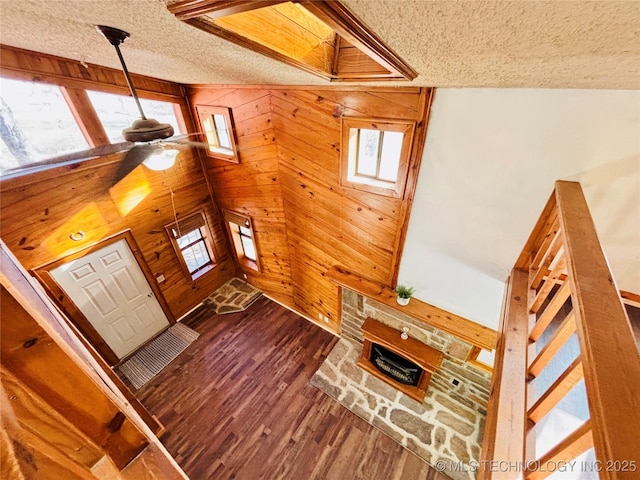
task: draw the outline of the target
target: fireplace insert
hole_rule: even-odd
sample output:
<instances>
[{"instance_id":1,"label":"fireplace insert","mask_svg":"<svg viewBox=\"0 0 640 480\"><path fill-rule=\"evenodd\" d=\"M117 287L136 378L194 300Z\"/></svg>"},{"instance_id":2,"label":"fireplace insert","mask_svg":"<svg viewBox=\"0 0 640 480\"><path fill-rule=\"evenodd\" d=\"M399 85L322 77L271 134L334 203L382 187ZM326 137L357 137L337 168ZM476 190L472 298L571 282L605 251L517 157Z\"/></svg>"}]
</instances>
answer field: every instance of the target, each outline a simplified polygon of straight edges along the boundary
<instances>
[{"instance_id":1,"label":"fireplace insert","mask_svg":"<svg viewBox=\"0 0 640 480\"><path fill-rule=\"evenodd\" d=\"M414 386L418 385L423 369L419 366L412 362L376 343L372 343L370 360L375 367L383 374L402 384Z\"/></svg>"}]
</instances>

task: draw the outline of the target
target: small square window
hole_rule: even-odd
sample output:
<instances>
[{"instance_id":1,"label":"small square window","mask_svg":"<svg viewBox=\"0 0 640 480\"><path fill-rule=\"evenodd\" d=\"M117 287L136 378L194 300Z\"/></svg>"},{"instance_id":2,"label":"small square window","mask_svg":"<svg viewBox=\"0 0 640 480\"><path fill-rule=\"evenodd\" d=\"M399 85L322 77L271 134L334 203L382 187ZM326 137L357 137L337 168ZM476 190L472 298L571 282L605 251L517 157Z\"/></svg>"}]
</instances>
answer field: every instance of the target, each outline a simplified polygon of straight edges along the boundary
<instances>
[{"instance_id":1,"label":"small square window","mask_svg":"<svg viewBox=\"0 0 640 480\"><path fill-rule=\"evenodd\" d=\"M186 217L165 227L170 238L182 267L191 280L195 280L200 276L210 270L215 266L215 258L213 252L213 245L211 241L211 236L205 219L204 212L201 211Z\"/></svg>"},{"instance_id":2,"label":"small square window","mask_svg":"<svg viewBox=\"0 0 640 480\"><path fill-rule=\"evenodd\" d=\"M344 186L389 196L402 197L408 169L409 159L415 126L414 122L408 122L389 120L372 120L343 117L342 122L343 137L342 160L341 186Z\"/></svg>"},{"instance_id":3,"label":"small square window","mask_svg":"<svg viewBox=\"0 0 640 480\"><path fill-rule=\"evenodd\" d=\"M225 210L224 215L232 244L235 250L237 259L241 266L247 267L253 270L260 271L254 232L250 218L235 212Z\"/></svg>"},{"instance_id":4,"label":"small square window","mask_svg":"<svg viewBox=\"0 0 640 480\"><path fill-rule=\"evenodd\" d=\"M239 163L239 159L237 154L230 109L223 107L217 107L197 105L196 109L201 131L203 135L206 145L207 155L213 158L226 160L235 163Z\"/></svg>"}]
</instances>

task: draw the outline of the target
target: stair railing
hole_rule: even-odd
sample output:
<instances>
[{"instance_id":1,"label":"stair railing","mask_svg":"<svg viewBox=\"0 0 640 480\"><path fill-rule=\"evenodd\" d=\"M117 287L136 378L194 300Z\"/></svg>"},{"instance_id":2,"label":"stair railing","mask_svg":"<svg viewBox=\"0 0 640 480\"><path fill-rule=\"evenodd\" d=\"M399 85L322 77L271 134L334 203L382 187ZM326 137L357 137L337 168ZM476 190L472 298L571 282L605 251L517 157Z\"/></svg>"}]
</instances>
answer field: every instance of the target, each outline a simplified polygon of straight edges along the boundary
<instances>
[{"instance_id":1,"label":"stair railing","mask_svg":"<svg viewBox=\"0 0 640 480\"><path fill-rule=\"evenodd\" d=\"M580 183L559 181L508 279L484 436L482 457L478 477L483 480L512 479L540 480L561 471L565 478L581 478L582 472L592 472L602 480L640 479L640 357L626 312L600 243ZM588 407L588 418L541 454L536 452L540 423L583 378ZM578 338L579 354L545 391L536 391L536 380L553 361L575 332ZM593 447L595 457L578 463L575 459Z\"/></svg>"}]
</instances>

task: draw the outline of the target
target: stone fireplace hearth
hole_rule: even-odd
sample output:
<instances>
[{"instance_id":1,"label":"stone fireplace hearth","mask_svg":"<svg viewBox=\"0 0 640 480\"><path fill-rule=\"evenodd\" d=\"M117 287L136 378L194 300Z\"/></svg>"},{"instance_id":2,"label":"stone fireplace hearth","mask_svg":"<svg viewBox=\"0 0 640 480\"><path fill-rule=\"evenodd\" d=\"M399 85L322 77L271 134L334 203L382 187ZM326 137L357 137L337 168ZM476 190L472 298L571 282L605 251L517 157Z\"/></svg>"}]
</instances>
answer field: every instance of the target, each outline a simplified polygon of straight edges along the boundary
<instances>
[{"instance_id":1,"label":"stone fireplace hearth","mask_svg":"<svg viewBox=\"0 0 640 480\"><path fill-rule=\"evenodd\" d=\"M342 337L310 382L374 426L381 430L432 465L443 459L447 465L459 465L456 469L447 469L444 473L455 480L468 480L476 478L472 468L463 468L479 460L490 382L490 374L468 364L465 360L471 346L446 333L431 327L386 306L343 288L342 323ZM362 325L368 316L398 331L407 326L411 337L444 353L441 366L433 374L424 401L418 402L357 366L362 353L363 341Z\"/></svg>"}]
</instances>

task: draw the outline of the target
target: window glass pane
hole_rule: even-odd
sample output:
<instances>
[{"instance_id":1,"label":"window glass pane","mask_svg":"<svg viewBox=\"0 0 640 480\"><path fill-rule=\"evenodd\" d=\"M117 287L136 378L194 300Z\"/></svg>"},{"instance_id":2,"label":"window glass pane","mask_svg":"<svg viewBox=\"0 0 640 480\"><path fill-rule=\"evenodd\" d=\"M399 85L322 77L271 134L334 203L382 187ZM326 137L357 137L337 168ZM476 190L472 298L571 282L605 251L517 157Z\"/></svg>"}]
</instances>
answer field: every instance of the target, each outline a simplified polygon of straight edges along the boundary
<instances>
[{"instance_id":1,"label":"window glass pane","mask_svg":"<svg viewBox=\"0 0 640 480\"><path fill-rule=\"evenodd\" d=\"M104 128L109 140L113 143L123 142L122 130L129 127L136 120L141 118L133 97L93 91L86 91ZM175 135L181 133L172 103L145 99L140 99L141 106L147 118L151 118L163 123L167 123L173 126Z\"/></svg>"},{"instance_id":2,"label":"window glass pane","mask_svg":"<svg viewBox=\"0 0 640 480\"><path fill-rule=\"evenodd\" d=\"M231 142L230 137L225 118L224 116L219 114L215 114L214 119L215 127L218 133L219 145L224 148L231 149Z\"/></svg>"},{"instance_id":3,"label":"window glass pane","mask_svg":"<svg viewBox=\"0 0 640 480\"><path fill-rule=\"evenodd\" d=\"M196 229L183 235L183 236L177 239L177 242L180 248L182 248L199 239L203 237L201 234L200 229Z\"/></svg>"},{"instance_id":4,"label":"window glass pane","mask_svg":"<svg viewBox=\"0 0 640 480\"><path fill-rule=\"evenodd\" d=\"M393 182L397 180L398 171L400 160L404 134L401 132L387 131L384 132L381 158L379 175L378 178L382 180Z\"/></svg>"},{"instance_id":5,"label":"window glass pane","mask_svg":"<svg viewBox=\"0 0 640 480\"><path fill-rule=\"evenodd\" d=\"M251 237L251 230L248 228L243 226L239 226L239 230L241 234Z\"/></svg>"},{"instance_id":6,"label":"window glass pane","mask_svg":"<svg viewBox=\"0 0 640 480\"><path fill-rule=\"evenodd\" d=\"M204 121L204 127L206 138L210 148L216 148L219 146L219 142L212 116L208 116Z\"/></svg>"},{"instance_id":7,"label":"window glass pane","mask_svg":"<svg viewBox=\"0 0 640 480\"><path fill-rule=\"evenodd\" d=\"M192 273L196 270L205 265L209 264L211 261L208 252L204 243L204 241L201 241L181 251L184 258L188 268L189 272Z\"/></svg>"},{"instance_id":8,"label":"window glass pane","mask_svg":"<svg viewBox=\"0 0 640 480\"><path fill-rule=\"evenodd\" d=\"M256 255L255 248L253 242L250 237L242 236L240 238L241 240L245 256L251 260L256 261Z\"/></svg>"},{"instance_id":9,"label":"window glass pane","mask_svg":"<svg viewBox=\"0 0 640 480\"><path fill-rule=\"evenodd\" d=\"M5 170L73 152L88 149L89 146L75 120L58 86L10 79L0 78L0 138L0 173Z\"/></svg>"},{"instance_id":10,"label":"window glass pane","mask_svg":"<svg viewBox=\"0 0 640 480\"><path fill-rule=\"evenodd\" d=\"M360 133L358 153L356 169L356 174L371 176L375 176L377 168L379 147L380 131L367 129L360 129Z\"/></svg>"}]
</instances>

